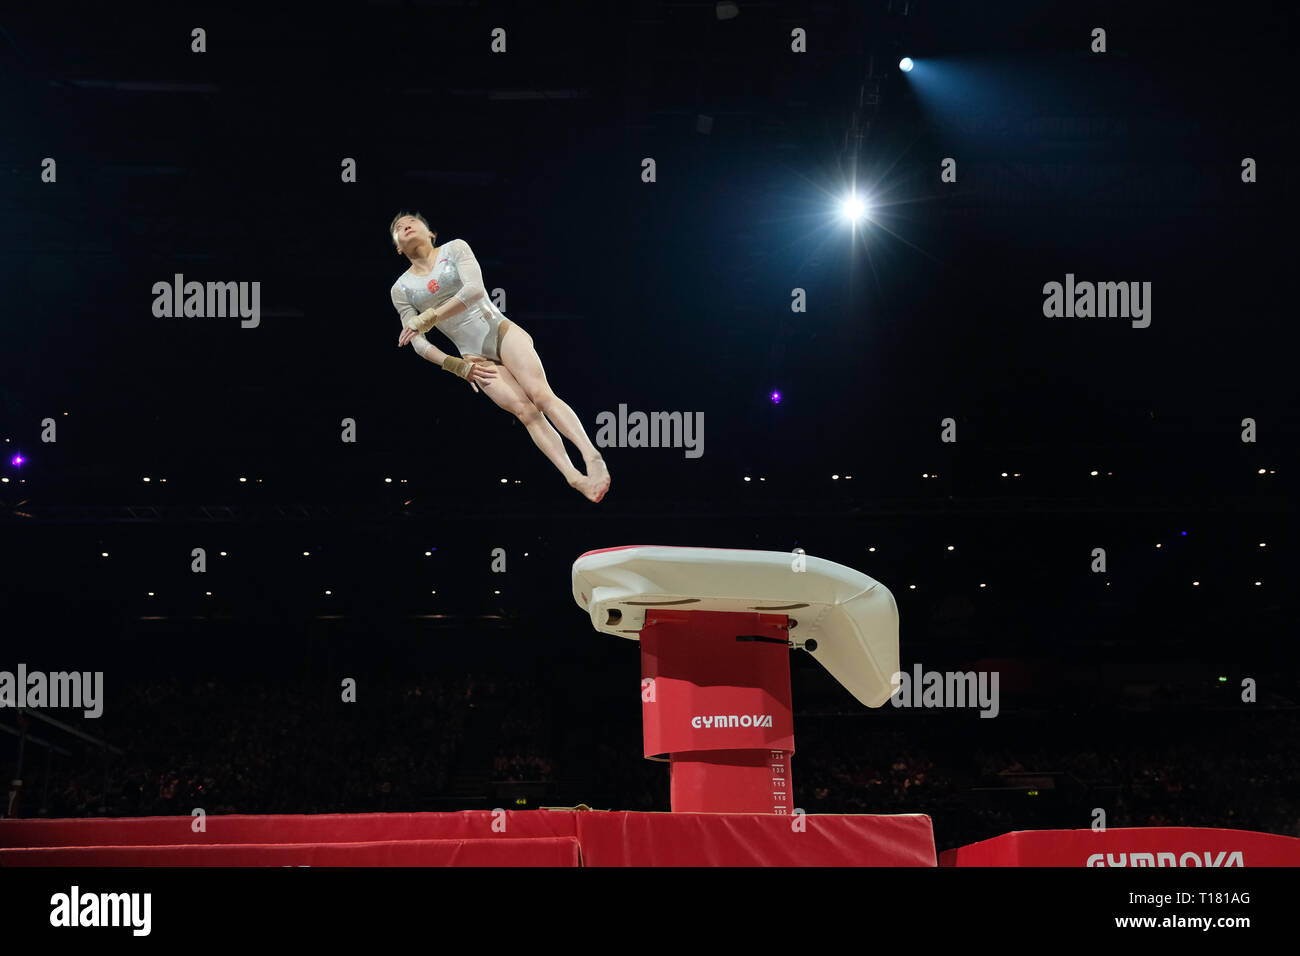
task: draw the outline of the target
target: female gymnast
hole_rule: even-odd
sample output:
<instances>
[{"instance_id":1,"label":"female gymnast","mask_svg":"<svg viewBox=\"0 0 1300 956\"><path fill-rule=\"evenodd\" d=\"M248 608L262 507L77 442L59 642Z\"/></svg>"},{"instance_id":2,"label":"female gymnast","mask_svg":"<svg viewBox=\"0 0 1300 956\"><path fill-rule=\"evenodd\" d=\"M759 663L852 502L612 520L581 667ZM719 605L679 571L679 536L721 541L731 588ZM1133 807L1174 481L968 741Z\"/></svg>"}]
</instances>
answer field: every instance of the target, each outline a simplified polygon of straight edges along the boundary
<instances>
[{"instance_id":1,"label":"female gymnast","mask_svg":"<svg viewBox=\"0 0 1300 956\"><path fill-rule=\"evenodd\" d=\"M399 347L411 343L417 354L468 381L476 393L481 388L497 405L514 415L523 423L537 446L573 486L592 502L600 502L612 482L600 453L594 448L572 408L552 392L530 334L506 318L487 296L479 265L468 243L457 238L435 248L436 237L421 214L398 213L390 225L391 238L399 253L409 258L410 266L391 288L391 299L405 326L398 340ZM436 325L458 349L460 358L444 353L428 341L423 333ZM580 450L586 465L586 475L572 465L560 432Z\"/></svg>"}]
</instances>

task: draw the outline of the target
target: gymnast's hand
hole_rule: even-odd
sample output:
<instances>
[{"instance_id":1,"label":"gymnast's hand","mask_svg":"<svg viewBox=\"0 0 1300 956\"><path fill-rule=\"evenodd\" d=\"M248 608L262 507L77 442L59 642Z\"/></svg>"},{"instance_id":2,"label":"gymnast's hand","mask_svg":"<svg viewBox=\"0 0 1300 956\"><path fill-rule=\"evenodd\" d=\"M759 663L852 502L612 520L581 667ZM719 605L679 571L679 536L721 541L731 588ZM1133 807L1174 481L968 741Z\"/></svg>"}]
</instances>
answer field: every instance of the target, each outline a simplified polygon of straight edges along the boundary
<instances>
[{"instance_id":1,"label":"gymnast's hand","mask_svg":"<svg viewBox=\"0 0 1300 956\"><path fill-rule=\"evenodd\" d=\"M477 383L490 384L496 381L498 371L493 363L475 361L471 363L471 367L467 379L477 391Z\"/></svg>"},{"instance_id":2,"label":"gymnast's hand","mask_svg":"<svg viewBox=\"0 0 1300 956\"><path fill-rule=\"evenodd\" d=\"M420 333L413 329L407 328L404 327L399 337L398 346L401 347L407 345L414 337Z\"/></svg>"}]
</instances>

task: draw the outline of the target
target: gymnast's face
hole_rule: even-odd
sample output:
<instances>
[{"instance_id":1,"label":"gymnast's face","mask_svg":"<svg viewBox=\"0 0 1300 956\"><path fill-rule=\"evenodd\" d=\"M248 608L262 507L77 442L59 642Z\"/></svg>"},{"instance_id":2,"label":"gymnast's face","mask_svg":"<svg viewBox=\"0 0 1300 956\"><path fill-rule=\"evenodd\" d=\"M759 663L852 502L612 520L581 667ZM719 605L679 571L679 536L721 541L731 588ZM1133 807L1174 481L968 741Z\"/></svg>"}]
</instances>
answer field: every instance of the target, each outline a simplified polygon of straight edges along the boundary
<instances>
[{"instance_id":1,"label":"gymnast's face","mask_svg":"<svg viewBox=\"0 0 1300 956\"><path fill-rule=\"evenodd\" d=\"M393 237L400 251L404 253L411 252L427 243L432 245L432 235L428 228L418 219L412 216L406 216L398 220L394 227Z\"/></svg>"}]
</instances>

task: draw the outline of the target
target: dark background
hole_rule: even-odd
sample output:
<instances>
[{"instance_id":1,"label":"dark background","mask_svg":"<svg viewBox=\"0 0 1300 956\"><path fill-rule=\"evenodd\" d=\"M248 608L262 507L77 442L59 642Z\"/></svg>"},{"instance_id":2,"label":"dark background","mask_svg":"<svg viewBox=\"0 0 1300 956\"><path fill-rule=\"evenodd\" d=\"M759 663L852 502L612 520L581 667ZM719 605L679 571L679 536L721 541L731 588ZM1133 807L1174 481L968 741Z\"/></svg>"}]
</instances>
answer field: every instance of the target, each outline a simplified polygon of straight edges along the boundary
<instances>
[{"instance_id":1,"label":"dark background","mask_svg":"<svg viewBox=\"0 0 1300 956\"><path fill-rule=\"evenodd\" d=\"M711 4L368 3L294 12L47 6L2 18L0 464L0 668L105 670L105 717L54 716L123 750L120 755L33 720L24 761L23 815L458 808L545 803L667 809L666 769L640 759L637 647L594 633L567 591L571 561L590 548L649 543L805 551L861 569L899 599L903 666L1000 670L1002 715L861 708L814 663L795 654L795 804L813 811L932 812L941 847L1033 826L1086 827L1096 806L1116 825L1180 823L1299 833L1294 491L1300 418L1294 374L1295 14L1290 5L872 3L739 3L739 17L720 21ZM705 450L606 448L613 489L598 506L571 492L510 416L395 343L400 328L387 291L405 267L385 229L406 209L422 211L443 241L464 237L593 438L601 410L703 412ZM1043 318L1042 286L1069 273L1088 281L1151 281L1153 321ZM154 318L152 285L181 272L188 280L261 282L263 320ZM835 213L853 181L876 202L872 221L854 232ZM338 704L342 678L359 680L358 704ZM1108 54L1087 51L1093 26L1108 30ZM16 765L15 735L2 735L0 767ZM959 183L938 182L943 157L957 159ZM808 30L808 54L788 51L792 28ZM208 549L208 574L190 573L192 548ZM491 54L489 30L506 28L508 53ZM1239 181L1244 156L1258 161L1259 183ZM193 27L206 28L208 53L189 52ZM339 181L344 157L357 160L358 183ZM358 422L358 443L339 441L343 418ZM57 160L58 183L40 182L43 158ZM58 443L40 442L43 418L57 420ZM793 288L807 290L808 312L789 311ZM945 417L957 421L958 443L938 440ZM1242 418L1257 420L1258 442L1241 442ZM1095 547L1107 549L1107 574L1090 572ZM657 183L640 181L645 156L657 160ZM1245 678L1258 681L1258 702L1240 702Z\"/></svg>"}]
</instances>

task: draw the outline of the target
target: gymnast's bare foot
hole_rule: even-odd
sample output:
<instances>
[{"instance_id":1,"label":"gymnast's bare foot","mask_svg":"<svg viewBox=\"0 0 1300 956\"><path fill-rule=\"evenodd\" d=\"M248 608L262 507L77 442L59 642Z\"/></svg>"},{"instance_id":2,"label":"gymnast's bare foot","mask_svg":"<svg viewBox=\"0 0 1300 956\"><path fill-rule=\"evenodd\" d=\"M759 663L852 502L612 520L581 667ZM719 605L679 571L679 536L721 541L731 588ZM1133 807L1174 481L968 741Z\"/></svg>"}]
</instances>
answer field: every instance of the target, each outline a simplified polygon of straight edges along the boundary
<instances>
[{"instance_id":1,"label":"gymnast's bare foot","mask_svg":"<svg viewBox=\"0 0 1300 956\"><path fill-rule=\"evenodd\" d=\"M598 455L594 458L586 459L587 473L588 479L594 483L598 495L591 500L598 502L606 495L611 483L611 478L602 457Z\"/></svg>"},{"instance_id":2,"label":"gymnast's bare foot","mask_svg":"<svg viewBox=\"0 0 1300 956\"><path fill-rule=\"evenodd\" d=\"M582 475L580 473L569 479L568 484L583 494L586 498L594 503L599 501L603 493L599 491L598 484L592 479Z\"/></svg>"}]
</instances>

